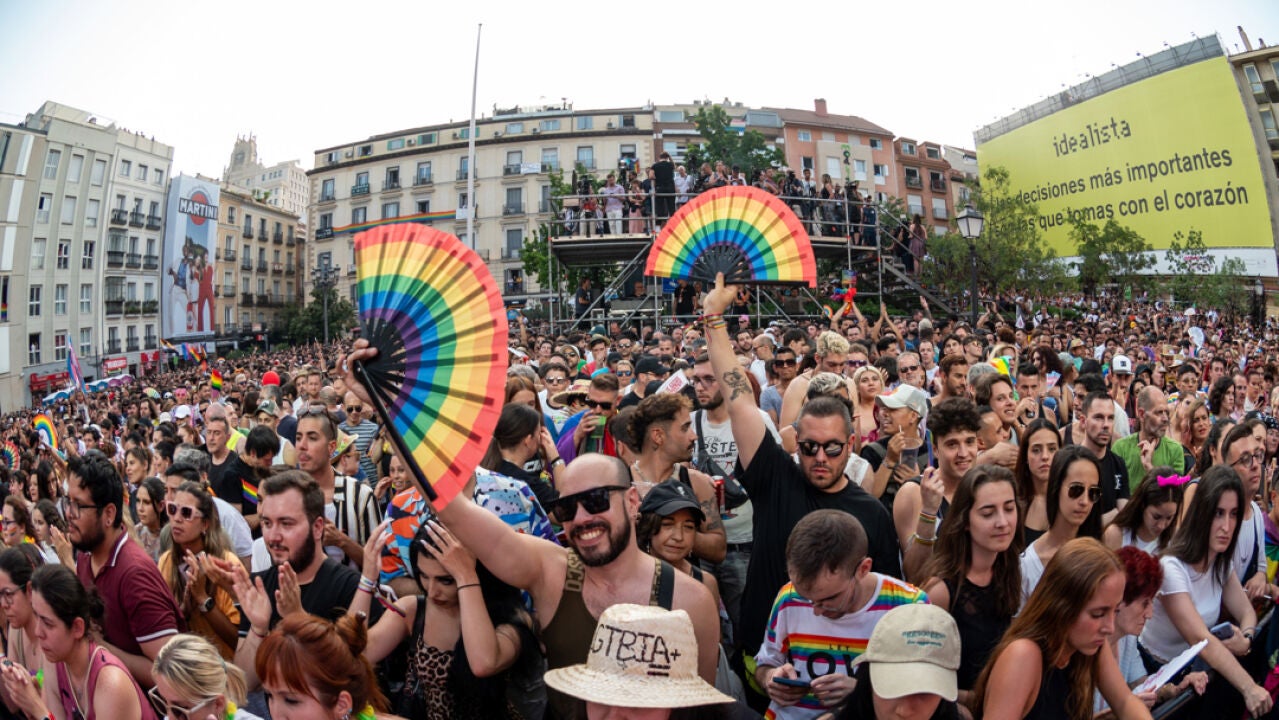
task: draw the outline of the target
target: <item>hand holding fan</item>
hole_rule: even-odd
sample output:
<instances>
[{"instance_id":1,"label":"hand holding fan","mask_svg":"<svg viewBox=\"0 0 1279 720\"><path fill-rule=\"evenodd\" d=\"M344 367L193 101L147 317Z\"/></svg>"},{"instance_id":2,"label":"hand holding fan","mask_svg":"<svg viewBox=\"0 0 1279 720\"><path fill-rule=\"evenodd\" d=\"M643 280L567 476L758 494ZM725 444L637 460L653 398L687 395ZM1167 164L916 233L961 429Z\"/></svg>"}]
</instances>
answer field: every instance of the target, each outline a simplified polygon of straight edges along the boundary
<instances>
[{"instance_id":1,"label":"hand holding fan","mask_svg":"<svg viewBox=\"0 0 1279 720\"><path fill-rule=\"evenodd\" d=\"M38 413L32 420L32 425L40 437L42 443L55 452L60 452L60 446L58 433L54 424L49 416L44 413Z\"/></svg>"},{"instance_id":2,"label":"hand holding fan","mask_svg":"<svg viewBox=\"0 0 1279 720\"><path fill-rule=\"evenodd\" d=\"M713 284L717 273L723 273L727 285L743 283L816 286L816 265L808 234L792 210L778 198L762 190L746 186L728 186L702 193L675 213L659 234L649 255L645 271L648 276L691 279Z\"/></svg>"},{"instance_id":3,"label":"hand holding fan","mask_svg":"<svg viewBox=\"0 0 1279 720\"><path fill-rule=\"evenodd\" d=\"M367 389L377 411L402 456L420 480L429 499L441 507L462 489L488 448L501 408L506 369L508 328L498 287L481 258L452 235L419 224L400 224L375 228L355 236L359 312L363 336L378 352L376 358L354 365L353 372Z\"/></svg>"}]
</instances>

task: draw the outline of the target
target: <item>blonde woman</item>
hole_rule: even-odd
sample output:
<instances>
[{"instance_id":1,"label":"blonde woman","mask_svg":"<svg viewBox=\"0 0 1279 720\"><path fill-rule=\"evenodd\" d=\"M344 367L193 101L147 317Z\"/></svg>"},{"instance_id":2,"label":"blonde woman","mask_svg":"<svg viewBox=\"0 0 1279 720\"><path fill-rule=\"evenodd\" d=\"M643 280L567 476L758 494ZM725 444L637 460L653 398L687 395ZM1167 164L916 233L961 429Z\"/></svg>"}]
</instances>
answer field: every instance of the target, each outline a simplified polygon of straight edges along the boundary
<instances>
[{"instance_id":1,"label":"blonde woman","mask_svg":"<svg viewBox=\"0 0 1279 720\"><path fill-rule=\"evenodd\" d=\"M853 422L859 445L875 442L879 435L879 424L876 407L876 399L884 390L884 379L882 369L867 365L859 368L853 373L852 382L855 391L853 413Z\"/></svg>"},{"instance_id":2,"label":"blonde woman","mask_svg":"<svg viewBox=\"0 0 1279 720\"><path fill-rule=\"evenodd\" d=\"M221 660L215 647L202 637L192 634L178 634L163 646L154 661L153 670L155 685L148 694L151 704L160 715L171 718L185 717L194 718L211 717L228 720L261 720L257 716L240 709L246 698L246 684L243 672L239 667Z\"/></svg>"}]
</instances>

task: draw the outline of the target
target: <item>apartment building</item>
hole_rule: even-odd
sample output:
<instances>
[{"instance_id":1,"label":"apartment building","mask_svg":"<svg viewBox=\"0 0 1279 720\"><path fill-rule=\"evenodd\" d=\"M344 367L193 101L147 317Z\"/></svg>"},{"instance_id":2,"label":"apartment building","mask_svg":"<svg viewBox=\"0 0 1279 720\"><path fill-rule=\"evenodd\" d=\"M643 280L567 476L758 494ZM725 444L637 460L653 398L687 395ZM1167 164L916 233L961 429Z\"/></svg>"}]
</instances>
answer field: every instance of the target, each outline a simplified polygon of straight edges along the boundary
<instances>
[{"instance_id":1,"label":"apartment building","mask_svg":"<svg viewBox=\"0 0 1279 720\"><path fill-rule=\"evenodd\" d=\"M931 225L935 234L943 234L948 230L950 219L953 215L953 202L949 193L951 166L943 157L941 145L931 142L918 142L909 138L897 138L893 144L895 159L900 171L895 195L905 202L907 213L911 216L920 215L925 224Z\"/></svg>"},{"instance_id":2,"label":"apartment building","mask_svg":"<svg viewBox=\"0 0 1279 720\"><path fill-rule=\"evenodd\" d=\"M669 153L676 164L683 163L687 157L688 150L702 143L704 139L696 129L695 118L703 108L709 108L717 104L706 100L684 104L656 105L651 108L653 115L653 157L664 151ZM775 110L746 107L742 102L731 101L726 97L720 106L729 117L730 128L738 131L753 130L760 133L769 147L774 147L783 142L783 121ZM688 174L696 176L699 168L687 167Z\"/></svg>"},{"instance_id":3,"label":"apartment building","mask_svg":"<svg viewBox=\"0 0 1279 720\"><path fill-rule=\"evenodd\" d=\"M476 122L475 199L467 196L469 123L457 122L408 129L317 150L314 169L308 171L311 195L309 213L313 227L306 260L308 267L334 266L339 272L338 291L355 301L354 234L384 224L410 222L431 224L473 245L509 297L529 292L518 254L524 239L549 219L550 172L562 171L566 182L579 170L601 176L627 162L641 167L653 162L652 141L654 130L652 108L623 108L576 111L567 103L559 105L500 109ZM475 238L467 238L467 214L474 213ZM307 277L308 297L312 279Z\"/></svg>"},{"instance_id":4,"label":"apartment building","mask_svg":"<svg viewBox=\"0 0 1279 720\"><path fill-rule=\"evenodd\" d=\"M1243 51L1229 57L1239 89L1243 106L1253 132L1255 144L1262 168L1272 227L1279 243L1279 123L1279 47L1259 43L1261 47L1255 47L1245 32L1239 28Z\"/></svg>"},{"instance_id":5,"label":"apartment building","mask_svg":"<svg viewBox=\"0 0 1279 720\"><path fill-rule=\"evenodd\" d=\"M9 412L30 404L32 396L42 396L51 385L62 386L66 381L65 367L61 374L52 368L29 370L29 336L25 329L29 288L28 280L31 261L31 239L35 229L41 194L43 168L48 152L46 132L23 126L0 124L0 412ZM41 227L48 228L52 208L41 208L50 215L41 215Z\"/></svg>"},{"instance_id":6,"label":"apartment building","mask_svg":"<svg viewBox=\"0 0 1279 720\"><path fill-rule=\"evenodd\" d=\"M957 215L969 203L970 195L969 183L976 183L979 179L979 170L976 150L947 145L942 145L942 156L950 166L950 197L952 205Z\"/></svg>"},{"instance_id":7,"label":"apartment building","mask_svg":"<svg viewBox=\"0 0 1279 720\"><path fill-rule=\"evenodd\" d=\"M256 138L251 135L246 137L237 137L228 164L224 169L222 177L226 186L249 192L250 195L265 203L298 217L300 223L305 224L309 195L309 186L306 174L297 159L268 166L263 164L258 155Z\"/></svg>"},{"instance_id":8,"label":"apartment building","mask_svg":"<svg viewBox=\"0 0 1279 720\"><path fill-rule=\"evenodd\" d=\"M897 176L893 145L893 132L858 116L829 113L826 99L816 99L812 110L779 108L774 110L784 124L784 143L787 165L802 176L802 169L809 169L819 186L823 175L829 175L838 186L850 180L858 183L861 194L874 193L876 199L881 201L897 192Z\"/></svg>"},{"instance_id":9,"label":"apartment building","mask_svg":"<svg viewBox=\"0 0 1279 720\"><path fill-rule=\"evenodd\" d=\"M220 188L217 244L214 250L214 335L223 340L253 340L258 336L282 333L285 308L303 303L305 268L305 237L298 232L301 219L248 190L223 183Z\"/></svg>"}]
</instances>

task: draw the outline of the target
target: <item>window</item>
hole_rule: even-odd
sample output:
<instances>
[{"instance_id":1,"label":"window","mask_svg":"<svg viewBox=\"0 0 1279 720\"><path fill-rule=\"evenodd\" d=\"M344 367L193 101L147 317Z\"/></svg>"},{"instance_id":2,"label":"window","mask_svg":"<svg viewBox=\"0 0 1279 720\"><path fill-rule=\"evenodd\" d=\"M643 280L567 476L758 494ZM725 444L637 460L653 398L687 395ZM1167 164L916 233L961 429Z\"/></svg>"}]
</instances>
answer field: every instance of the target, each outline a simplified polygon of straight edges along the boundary
<instances>
[{"instance_id":1,"label":"window","mask_svg":"<svg viewBox=\"0 0 1279 720\"><path fill-rule=\"evenodd\" d=\"M70 161L67 179L67 183L79 183L81 180L84 162L84 156L80 155L73 155Z\"/></svg>"},{"instance_id":2,"label":"window","mask_svg":"<svg viewBox=\"0 0 1279 720\"><path fill-rule=\"evenodd\" d=\"M1264 94L1264 89L1256 67L1251 64L1243 65L1243 70L1246 77L1254 94ZM46 177L48 177L47 171L46 167Z\"/></svg>"},{"instance_id":3,"label":"window","mask_svg":"<svg viewBox=\"0 0 1279 720\"><path fill-rule=\"evenodd\" d=\"M916 155L915 143L903 141L901 144L901 150L902 154L912 156Z\"/></svg>"},{"instance_id":4,"label":"window","mask_svg":"<svg viewBox=\"0 0 1279 720\"><path fill-rule=\"evenodd\" d=\"M42 285L32 285L29 289L29 296L28 317L39 317L41 314L41 305Z\"/></svg>"},{"instance_id":5,"label":"window","mask_svg":"<svg viewBox=\"0 0 1279 720\"><path fill-rule=\"evenodd\" d=\"M381 218L386 219L395 218L399 217L399 202L389 202L382 205L382 213Z\"/></svg>"},{"instance_id":6,"label":"window","mask_svg":"<svg viewBox=\"0 0 1279 720\"><path fill-rule=\"evenodd\" d=\"M945 198L932 198L931 202L932 206L933 219L946 220L948 216Z\"/></svg>"},{"instance_id":7,"label":"window","mask_svg":"<svg viewBox=\"0 0 1279 720\"><path fill-rule=\"evenodd\" d=\"M556 131L560 129L561 125L560 119L546 119L541 121L540 126L542 131Z\"/></svg>"},{"instance_id":8,"label":"window","mask_svg":"<svg viewBox=\"0 0 1279 720\"><path fill-rule=\"evenodd\" d=\"M228 224L235 225L236 223L236 213L237 209L233 206L229 206L228 209L227 220Z\"/></svg>"},{"instance_id":9,"label":"window","mask_svg":"<svg viewBox=\"0 0 1279 720\"><path fill-rule=\"evenodd\" d=\"M588 130L593 129L593 117L589 116L580 116L576 118L576 130Z\"/></svg>"},{"instance_id":10,"label":"window","mask_svg":"<svg viewBox=\"0 0 1279 720\"><path fill-rule=\"evenodd\" d=\"M881 164L874 164L873 168L875 183L879 185L885 184L888 176L888 166Z\"/></svg>"},{"instance_id":11,"label":"window","mask_svg":"<svg viewBox=\"0 0 1279 720\"><path fill-rule=\"evenodd\" d=\"M66 331L57 331L55 334L55 361L67 361L67 335Z\"/></svg>"},{"instance_id":12,"label":"window","mask_svg":"<svg viewBox=\"0 0 1279 720\"><path fill-rule=\"evenodd\" d=\"M464 156L460 158L459 163L458 179L467 179L469 168L469 156Z\"/></svg>"},{"instance_id":13,"label":"window","mask_svg":"<svg viewBox=\"0 0 1279 720\"><path fill-rule=\"evenodd\" d=\"M93 288L92 284L80 284L80 314L92 314L92 309Z\"/></svg>"},{"instance_id":14,"label":"window","mask_svg":"<svg viewBox=\"0 0 1279 720\"><path fill-rule=\"evenodd\" d=\"M504 214L517 214L523 212L523 188L517 187L506 189L505 196Z\"/></svg>"},{"instance_id":15,"label":"window","mask_svg":"<svg viewBox=\"0 0 1279 720\"><path fill-rule=\"evenodd\" d=\"M504 258L518 258L520 249L523 243L523 235L524 233L522 228L511 228L505 230L505 245L503 255Z\"/></svg>"},{"instance_id":16,"label":"window","mask_svg":"<svg viewBox=\"0 0 1279 720\"><path fill-rule=\"evenodd\" d=\"M89 270L93 269L96 242L92 240L86 240L83 242L82 269Z\"/></svg>"},{"instance_id":17,"label":"window","mask_svg":"<svg viewBox=\"0 0 1279 720\"><path fill-rule=\"evenodd\" d=\"M367 144L359 147L358 152L358 157L364 157L369 156L373 153L373 148L372 144Z\"/></svg>"},{"instance_id":18,"label":"window","mask_svg":"<svg viewBox=\"0 0 1279 720\"><path fill-rule=\"evenodd\" d=\"M29 350L28 365L37 365L41 363L41 338L40 333L29 334L28 345L29 343Z\"/></svg>"},{"instance_id":19,"label":"window","mask_svg":"<svg viewBox=\"0 0 1279 720\"><path fill-rule=\"evenodd\" d=\"M461 209L468 207L468 201L469 199L467 193L463 192L458 194L457 208Z\"/></svg>"},{"instance_id":20,"label":"window","mask_svg":"<svg viewBox=\"0 0 1279 720\"><path fill-rule=\"evenodd\" d=\"M520 174L520 167L523 162L523 155L522 151L517 150L506 152L506 160L504 170L504 174Z\"/></svg>"},{"instance_id":21,"label":"window","mask_svg":"<svg viewBox=\"0 0 1279 720\"><path fill-rule=\"evenodd\" d=\"M907 210L910 215L923 214L924 210L922 196L914 194L907 194Z\"/></svg>"},{"instance_id":22,"label":"window","mask_svg":"<svg viewBox=\"0 0 1279 720\"><path fill-rule=\"evenodd\" d=\"M154 172L154 184L158 185L158 186L163 184L164 171L157 168Z\"/></svg>"},{"instance_id":23,"label":"window","mask_svg":"<svg viewBox=\"0 0 1279 720\"><path fill-rule=\"evenodd\" d=\"M657 112L657 118L659 122L668 123L681 123L685 121L685 113L681 110L665 110Z\"/></svg>"},{"instance_id":24,"label":"window","mask_svg":"<svg viewBox=\"0 0 1279 720\"><path fill-rule=\"evenodd\" d=\"M122 159L120 163L120 167L119 174L122 177L130 177L132 166L131 161Z\"/></svg>"},{"instance_id":25,"label":"window","mask_svg":"<svg viewBox=\"0 0 1279 720\"><path fill-rule=\"evenodd\" d=\"M636 146L635 144L621 144L619 147L619 154L621 157L633 159L637 157Z\"/></svg>"},{"instance_id":26,"label":"window","mask_svg":"<svg viewBox=\"0 0 1279 720\"><path fill-rule=\"evenodd\" d=\"M938 148L929 146L926 149L926 157L930 159L940 159L940 152Z\"/></svg>"},{"instance_id":27,"label":"window","mask_svg":"<svg viewBox=\"0 0 1279 720\"><path fill-rule=\"evenodd\" d=\"M358 207L352 209L351 220L351 224L361 224L365 222L367 217L367 207Z\"/></svg>"},{"instance_id":28,"label":"window","mask_svg":"<svg viewBox=\"0 0 1279 720\"><path fill-rule=\"evenodd\" d=\"M432 144L436 142L436 133L428 133L417 136L417 144L422 145Z\"/></svg>"},{"instance_id":29,"label":"window","mask_svg":"<svg viewBox=\"0 0 1279 720\"><path fill-rule=\"evenodd\" d=\"M101 201L95 198L89 200L86 208L85 223L86 227L97 227L100 214Z\"/></svg>"},{"instance_id":30,"label":"window","mask_svg":"<svg viewBox=\"0 0 1279 720\"><path fill-rule=\"evenodd\" d=\"M812 136L811 131L805 130L799 130L797 133L797 140L801 142L812 142Z\"/></svg>"},{"instance_id":31,"label":"window","mask_svg":"<svg viewBox=\"0 0 1279 720\"><path fill-rule=\"evenodd\" d=\"M92 351L92 328L87 327L80 330L80 348L79 353L81 357L88 357Z\"/></svg>"},{"instance_id":32,"label":"window","mask_svg":"<svg viewBox=\"0 0 1279 720\"><path fill-rule=\"evenodd\" d=\"M814 158L810 156L801 157L801 170L806 169L812 172L815 168Z\"/></svg>"},{"instance_id":33,"label":"window","mask_svg":"<svg viewBox=\"0 0 1279 720\"><path fill-rule=\"evenodd\" d=\"M70 242L69 241L59 241L57 251L57 269L69 269Z\"/></svg>"},{"instance_id":34,"label":"window","mask_svg":"<svg viewBox=\"0 0 1279 720\"><path fill-rule=\"evenodd\" d=\"M52 204L52 195L47 193L42 193L39 198L36 222L39 224L49 224Z\"/></svg>"},{"instance_id":35,"label":"window","mask_svg":"<svg viewBox=\"0 0 1279 720\"><path fill-rule=\"evenodd\" d=\"M879 138L869 138L869 145L872 150L883 150L883 145L882 140Z\"/></svg>"},{"instance_id":36,"label":"window","mask_svg":"<svg viewBox=\"0 0 1279 720\"><path fill-rule=\"evenodd\" d=\"M462 127L455 135L460 139L469 139L470 135L470 131L469 127Z\"/></svg>"},{"instance_id":37,"label":"window","mask_svg":"<svg viewBox=\"0 0 1279 720\"><path fill-rule=\"evenodd\" d=\"M250 279L247 275L242 277L241 288L242 293L246 293L246 294L250 292Z\"/></svg>"},{"instance_id":38,"label":"window","mask_svg":"<svg viewBox=\"0 0 1279 720\"><path fill-rule=\"evenodd\" d=\"M319 217L319 229L332 229L332 223L333 213L322 213Z\"/></svg>"},{"instance_id":39,"label":"window","mask_svg":"<svg viewBox=\"0 0 1279 720\"><path fill-rule=\"evenodd\" d=\"M56 149L49 149L46 158L46 164L44 170L44 179L51 180L56 180L57 173L60 163L61 151Z\"/></svg>"},{"instance_id":40,"label":"window","mask_svg":"<svg viewBox=\"0 0 1279 720\"><path fill-rule=\"evenodd\" d=\"M856 159L854 161L854 179L860 182L867 180L866 163L864 160Z\"/></svg>"},{"instance_id":41,"label":"window","mask_svg":"<svg viewBox=\"0 0 1279 720\"><path fill-rule=\"evenodd\" d=\"M417 163L415 178L415 184L429 184L432 180L432 166L431 161L422 161Z\"/></svg>"},{"instance_id":42,"label":"window","mask_svg":"<svg viewBox=\"0 0 1279 720\"><path fill-rule=\"evenodd\" d=\"M91 184L95 186L100 186L103 184L107 165L106 161L102 159L95 159L93 165L91 172Z\"/></svg>"},{"instance_id":43,"label":"window","mask_svg":"<svg viewBox=\"0 0 1279 720\"><path fill-rule=\"evenodd\" d=\"M595 160L593 146L579 146L576 150L576 163L580 165L587 170L591 170L595 169Z\"/></svg>"},{"instance_id":44,"label":"window","mask_svg":"<svg viewBox=\"0 0 1279 720\"><path fill-rule=\"evenodd\" d=\"M64 196L64 202L61 211L61 220L62 224L74 224L77 207L77 198L73 196Z\"/></svg>"},{"instance_id":45,"label":"window","mask_svg":"<svg viewBox=\"0 0 1279 720\"><path fill-rule=\"evenodd\" d=\"M523 122L512 122L506 124L504 132L509 135L512 134L518 134L523 132Z\"/></svg>"},{"instance_id":46,"label":"window","mask_svg":"<svg viewBox=\"0 0 1279 720\"><path fill-rule=\"evenodd\" d=\"M400 170L399 166L385 168L384 189L394 189L400 187Z\"/></svg>"},{"instance_id":47,"label":"window","mask_svg":"<svg viewBox=\"0 0 1279 720\"><path fill-rule=\"evenodd\" d=\"M355 184L358 187L363 187L366 191L369 183L369 173L366 171L357 173Z\"/></svg>"},{"instance_id":48,"label":"window","mask_svg":"<svg viewBox=\"0 0 1279 720\"><path fill-rule=\"evenodd\" d=\"M387 140L387 150L397 150L402 149L405 145L405 141L402 137L398 139Z\"/></svg>"},{"instance_id":49,"label":"window","mask_svg":"<svg viewBox=\"0 0 1279 720\"><path fill-rule=\"evenodd\" d=\"M416 213L421 215L430 213L430 199L424 200L416 200Z\"/></svg>"},{"instance_id":50,"label":"window","mask_svg":"<svg viewBox=\"0 0 1279 720\"><path fill-rule=\"evenodd\" d=\"M33 270L43 270L46 251L47 240L43 238L36 238L32 241L30 268Z\"/></svg>"},{"instance_id":51,"label":"window","mask_svg":"<svg viewBox=\"0 0 1279 720\"><path fill-rule=\"evenodd\" d=\"M320 195L320 202L335 200L335 178L328 178L323 180Z\"/></svg>"},{"instance_id":52,"label":"window","mask_svg":"<svg viewBox=\"0 0 1279 720\"><path fill-rule=\"evenodd\" d=\"M55 287L55 304L54 313L58 316L65 316L67 313L67 305L68 285L64 284L57 284Z\"/></svg>"},{"instance_id":53,"label":"window","mask_svg":"<svg viewBox=\"0 0 1279 720\"><path fill-rule=\"evenodd\" d=\"M620 124L622 128L635 128L635 115L622 115L620 118Z\"/></svg>"},{"instance_id":54,"label":"window","mask_svg":"<svg viewBox=\"0 0 1279 720\"><path fill-rule=\"evenodd\" d=\"M832 179L837 181L842 178L842 157L826 157L826 164L825 173L829 175Z\"/></svg>"},{"instance_id":55,"label":"window","mask_svg":"<svg viewBox=\"0 0 1279 720\"><path fill-rule=\"evenodd\" d=\"M1271 140L1279 139L1279 128L1276 127L1276 122L1271 108L1261 108L1260 113L1263 129L1267 138Z\"/></svg>"},{"instance_id":56,"label":"window","mask_svg":"<svg viewBox=\"0 0 1279 720\"><path fill-rule=\"evenodd\" d=\"M148 166L139 164L136 178L140 182L146 182L148 175Z\"/></svg>"}]
</instances>

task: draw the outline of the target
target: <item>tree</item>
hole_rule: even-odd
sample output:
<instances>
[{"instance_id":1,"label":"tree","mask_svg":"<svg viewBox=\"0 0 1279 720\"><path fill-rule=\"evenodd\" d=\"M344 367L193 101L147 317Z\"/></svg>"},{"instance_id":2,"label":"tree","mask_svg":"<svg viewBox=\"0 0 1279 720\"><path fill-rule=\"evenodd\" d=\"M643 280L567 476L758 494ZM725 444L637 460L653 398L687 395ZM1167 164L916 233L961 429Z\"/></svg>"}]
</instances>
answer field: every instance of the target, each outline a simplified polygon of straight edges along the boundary
<instances>
[{"instance_id":1,"label":"tree","mask_svg":"<svg viewBox=\"0 0 1279 720\"><path fill-rule=\"evenodd\" d=\"M1177 231L1164 256L1171 272L1165 287L1172 293L1174 300L1202 307L1216 309L1225 316L1235 318L1241 317L1248 305L1251 285L1240 281L1246 270L1246 265L1239 258L1228 258L1218 268L1216 258L1208 253L1201 230L1192 229L1187 232Z\"/></svg>"},{"instance_id":2,"label":"tree","mask_svg":"<svg viewBox=\"0 0 1279 720\"><path fill-rule=\"evenodd\" d=\"M596 287L604 287L618 276L619 269L616 264L582 269L570 268L552 261L550 254L550 237L565 234L562 222L563 198L575 194L574 187L584 179L591 183L593 192L598 188L599 180L580 166L573 174L574 183L565 183L562 170L548 173L550 188L550 208L553 220L540 224L533 234L525 237L519 249L519 258L523 266L526 276L533 275L541 291L553 291L557 283L563 297L570 297L584 276L591 278Z\"/></svg>"},{"instance_id":3,"label":"tree","mask_svg":"<svg viewBox=\"0 0 1279 720\"><path fill-rule=\"evenodd\" d=\"M286 308L281 321L286 337L291 344L300 345L324 338L324 297L326 293L316 286L312 291L310 301L304 306L291 305ZM356 310L349 300L339 294L336 287L332 287L327 290L328 300L329 338L338 337L357 325Z\"/></svg>"},{"instance_id":4,"label":"tree","mask_svg":"<svg viewBox=\"0 0 1279 720\"><path fill-rule=\"evenodd\" d=\"M780 148L770 147L762 134L755 130L747 129L740 133L730 128L731 118L721 105L701 107L693 120L698 133L704 139L700 146L689 151L687 165L692 170L704 162L721 161L730 168L736 164L749 179L755 170L761 170L768 167L779 167L785 164L785 154Z\"/></svg>"},{"instance_id":5,"label":"tree","mask_svg":"<svg viewBox=\"0 0 1279 720\"><path fill-rule=\"evenodd\" d=\"M1034 288L1048 291L1065 283L1065 270L1052 250L1045 245L1034 221L1038 213L1036 206L1010 191L1008 170L999 166L992 166L983 171L981 183L969 182L971 204L984 215L984 229L975 243L979 291L989 296L1018 288ZM941 236L930 237L927 242L929 261L923 264L923 278L927 285L954 297L966 296L970 289L972 272L969 242L953 229Z\"/></svg>"},{"instance_id":6,"label":"tree","mask_svg":"<svg viewBox=\"0 0 1279 720\"><path fill-rule=\"evenodd\" d=\"M1076 217L1072 218L1070 235L1076 244L1079 258L1078 279L1081 289L1087 295L1095 295L1099 287L1114 286L1136 289L1146 285L1149 280L1141 274L1155 265L1155 259L1151 252L1152 246L1133 230L1110 218L1101 228Z\"/></svg>"}]
</instances>

